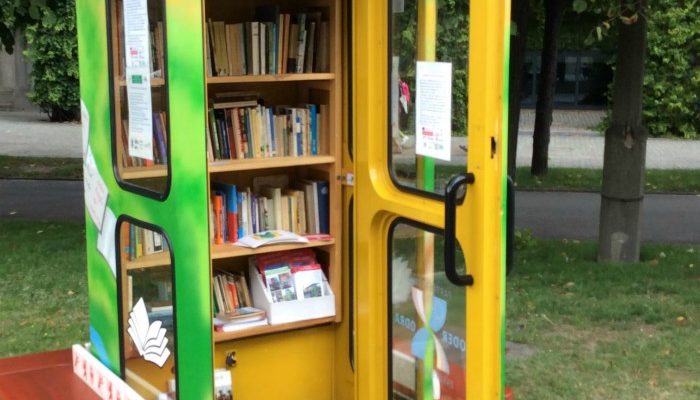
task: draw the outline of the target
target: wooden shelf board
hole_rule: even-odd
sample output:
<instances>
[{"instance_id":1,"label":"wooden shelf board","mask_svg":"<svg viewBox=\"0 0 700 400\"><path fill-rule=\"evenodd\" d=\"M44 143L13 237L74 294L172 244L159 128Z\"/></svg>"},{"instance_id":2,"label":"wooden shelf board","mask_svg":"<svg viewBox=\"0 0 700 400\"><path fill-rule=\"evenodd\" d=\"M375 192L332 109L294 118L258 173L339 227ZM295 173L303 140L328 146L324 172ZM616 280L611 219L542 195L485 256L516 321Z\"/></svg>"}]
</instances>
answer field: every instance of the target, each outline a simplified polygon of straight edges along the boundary
<instances>
[{"instance_id":1,"label":"wooden shelf board","mask_svg":"<svg viewBox=\"0 0 700 400\"><path fill-rule=\"evenodd\" d=\"M282 82L309 81L330 81L336 78L334 73L290 73L288 74L279 74L251 75L231 76L207 77L207 84L213 84L247 83Z\"/></svg>"},{"instance_id":2,"label":"wooden shelf board","mask_svg":"<svg viewBox=\"0 0 700 400\"><path fill-rule=\"evenodd\" d=\"M286 157L274 157L258 159L226 160L218 160L209 163L209 172L214 173L271 168L278 168L309 165L330 164L335 163L335 157L331 156L317 155L319 156L310 156L296 157L292 156Z\"/></svg>"},{"instance_id":3,"label":"wooden shelf board","mask_svg":"<svg viewBox=\"0 0 700 400\"><path fill-rule=\"evenodd\" d=\"M279 332L316 326L335 322L335 316L323 318L310 320L298 321L289 323L273 325L258 326L238 331L230 332L218 332L214 331L214 339L216 343L237 339L274 333Z\"/></svg>"},{"instance_id":4,"label":"wooden shelf board","mask_svg":"<svg viewBox=\"0 0 700 400\"><path fill-rule=\"evenodd\" d=\"M141 179L162 177L166 177L168 173L167 166L165 165L155 165L150 167L124 167L120 172L120 177L124 180Z\"/></svg>"},{"instance_id":5,"label":"wooden shelf board","mask_svg":"<svg viewBox=\"0 0 700 400\"><path fill-rule=\"evenodd\" d=\"M212 245L211 250L211 255L213 259L219 259L254 255L259 254L303 248L309 248L330 246L335 244L335 239L325 241L312 241L306 244L281 244L264 246L254 249L236 246L230 243L218 245Z\"/></svg>"},{"instance_id":6,"label":"wooden shelf board","mask_svg":"<svg viewBox=\"0 0 700 400\"><path fill-rule=\"evenodd\" d=\"M126 261L124 264L126 270L132 270L146 268L150 268L162 266L167 266L171 264L171 259L169 250L161 252L143 256L131 261Z\"/></svg>"},{"instance_id":7,"label":"wooden shelf board","mask_svg":"<svg viewBox=\"0 0 700 400\"><path fill-rule=\"evenodd\" d=\"M151 87L161 87L165 85L165 80L162 78L154 78L152 79L151 80ZM119 86L124 87L126 86L126 80L121 79L120 81L119 79Z\"/></svg>"}]
</instances>

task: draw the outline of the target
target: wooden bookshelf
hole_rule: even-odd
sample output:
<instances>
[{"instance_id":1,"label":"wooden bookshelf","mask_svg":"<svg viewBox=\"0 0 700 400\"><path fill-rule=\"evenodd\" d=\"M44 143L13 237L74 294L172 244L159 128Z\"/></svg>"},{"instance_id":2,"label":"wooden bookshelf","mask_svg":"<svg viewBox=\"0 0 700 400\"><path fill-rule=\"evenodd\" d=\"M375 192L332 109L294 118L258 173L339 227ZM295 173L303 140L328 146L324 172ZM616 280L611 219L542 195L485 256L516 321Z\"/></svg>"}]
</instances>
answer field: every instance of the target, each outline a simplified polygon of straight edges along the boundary
<instances>
[{"instance_id":1,"label":"wooden bookshelf","mask_svg":"<svg viewBox=\"0 0 700 400\"><path fill-rule=\"evenodd\" d=\"M143 256L142 256L134 260L128 260L124 261L124 267L127 271L131 270L135 270L147 268L151 268L171 265L171 256L169 251L165 251Z\"/></svg>"},{"instance_id":2,"label":"wooden bookshelf","mask_svg":"<svg viewBox=\"0 0 700 400\"><path fill-rule=\"evenodd\" d=\"M253 256L259 254L291 250L302 248L316 248L330 246L334 245L336 242L334 238L333 240L323 241L312 241L306 244L283 244L263 246L256 249L254 249L237 246L231 243L216 245L212 245L211 250L212 259L219 259L240 257Z\"/></svg>"},{"instance_id":3,"label":"wooden bookshelf","mask_svg":"<svg viewBox=\"0 0 700 400\"><path fill-rule=\"evenodd\" d=\"M209 163L209 173L216 173L251 170L292 167L328 164L333 164L336 160L334 156L315 156L295 157L291 157L274 157L258 159L226 160L218 160Z\"/></svg>"},{"instance_id":4,"label":"wooden bookshelf","mask_svg":"<svg viewBox=\"0 0 700 400\"><path fill-rule=\"evenodd\" d=\"M168 174L168 170L166 165L156 165L148 167L126 167L122 168L120 174L122 179L127 180L143 179L152 178L166 177Z\"/></svg>"},{"instance_id":5,"label":"wooden bookshelf","mask_svg":"<svg viewBox=\"0 0 700 400\"><path fill-rule=\"evenodd\" d=\"M326 318L314 319L282 324L257 326L233 332L214 332L214 340L216 343L249 337L269 334L286 331L307 328L327 324L335 321L335 317L328 317Z\"/></svg>"},{"instance_id":6,"label":"wooden bookshelf","mask_svg":"<svg viewBox=\"0 0 700 400\"><path fill-rule=\"evenodd\" d=\"M154 78L152 79L151 80L151 87L155 88L157 87L161 87L165 85L165 80L162 78ZM124 87L127 85L126 80L122 79L118 82L120 87Z\"/></svg>"},{"instance_id":7,"label":"wooden bookshelf","mask_svg":"<svg viewBox=\"0 0 700 400\"><path fill-rule=\"evenodd\" d=\"M218 93L235 92L254 92L266 107L284 106L303 107L307 104L317 104L319 117L318 155L211 161L207 164L210 181L235 184L239 190L251 186L257 176L288 174L291 182L307 179L327 181L329 188L329 213L330 233L334 239L327 241L314 241L307 244L286 244L263 246L257 249L239 247L232 244L210 245L211 262L217 261L217 268L225 265L229 268L245 272L248 264L246 258L254 255L305 248L317 248L326 268L328 282L335 297L335 316L274 325L259 326L228 333L214 332L215 351L220 352L234 340L318 326L341 321L342 280L341 253L342 226L341 201L341 182L335 178L341 174L342 144L342 67L341 52L342 2L335 0L314 0L294 2L253 0L246 2L227 2L223 0L204 0L205 10L203 21L204 33L205 69L216 57L216 45L212 42L208 48L209 21L231 24L256 21L256 7L278 3L280 14L291 14L291 24L295 23L295 14L320 12L322 24L327 23L327 67L318 72L225 76L215 76L214 68L205 70L206 94L210 107L220 97ZM321 31L317 23L317 34ZM207 130L213 125L208 123ZM210 49L212 57L208 57Z\"/></svg>"},{"instance_id":8,"label":"wooden bookshelf","mask_svg":"<svg viewBox=\"0 0 700 400\"><path fill-rule=\"evenodd\" d=\"M207 84L213 85L218 84L253 83L268 83L291 82L316 81L330 81L335 79L335 73L289 73L287 74L243 75L239 76L227 76L207 77Z\"/></svg>"}]
</instances>

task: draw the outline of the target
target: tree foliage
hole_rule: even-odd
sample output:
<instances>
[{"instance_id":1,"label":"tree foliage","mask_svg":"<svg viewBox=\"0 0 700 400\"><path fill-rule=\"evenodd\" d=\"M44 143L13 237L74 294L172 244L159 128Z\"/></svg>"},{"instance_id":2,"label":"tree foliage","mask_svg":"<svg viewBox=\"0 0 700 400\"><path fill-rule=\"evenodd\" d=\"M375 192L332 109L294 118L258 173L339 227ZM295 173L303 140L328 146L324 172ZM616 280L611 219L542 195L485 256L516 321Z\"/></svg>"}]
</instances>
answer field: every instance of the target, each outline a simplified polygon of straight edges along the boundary
<instances>
[{"instance_id":1,"label":"tree foliage","mask_svg":"<svg viewBox=\"0 0 700 400\"><path fill-rule=\"evenodd\" d=\"M641 13L636 10L637 0L625 0L621 2L614 0L574 0L574 8L604 16L590 32L586 40L586 44L604 43L615 23L634 24L641 18L646 18L649 25L647 40L647 54L645 66L643 110L644 122L652 136L674 136L692 138L700 137L700 55L700 21L697 17L700 13L700 1L696 0L685 2L674 0L657 0L652 2Z\"/></svg>"},{"instance_id":2,"label":"tree foliage","mask_svg":"<svg viewBox=\"0 0 700 400\"><path fill-rule=\"evenodd\" d=\"M51 120L56 121L70 120L76 117L76 112L79 106L79 78L74 0L62 0L51 9L44 7L39 9L39 18L28 24L25 30L29 48L24 53L33 65L31 73L33 91L29 95L30 100L39 106L49 114Z\"/></svg>"},{"instance_id":3,"label":"tree foliage","mask_svg":"<svg viewBox=\"0 0 700 400\"><path fill-rule=\"evenodd\" d=\"M670 135L691 138L700 137L700 18L700 1L657 0L650 3L648 12L649 24L646 69L644 84L644 94L643 115L650 134L655 136Z\"/></svg>"},{"instance_id":4,"label":"tree foliage","mask_svg":"<svg viewBox=\"0 0 700 400\"><path fill-rule=\"evenodd\" d=\"M0 48L12 55L14 47L14 35L17 30L23 30L27 25L44 18L52 19L56 17L53 10L62 0L0 0Z\"/></svg>"}]
</instances>

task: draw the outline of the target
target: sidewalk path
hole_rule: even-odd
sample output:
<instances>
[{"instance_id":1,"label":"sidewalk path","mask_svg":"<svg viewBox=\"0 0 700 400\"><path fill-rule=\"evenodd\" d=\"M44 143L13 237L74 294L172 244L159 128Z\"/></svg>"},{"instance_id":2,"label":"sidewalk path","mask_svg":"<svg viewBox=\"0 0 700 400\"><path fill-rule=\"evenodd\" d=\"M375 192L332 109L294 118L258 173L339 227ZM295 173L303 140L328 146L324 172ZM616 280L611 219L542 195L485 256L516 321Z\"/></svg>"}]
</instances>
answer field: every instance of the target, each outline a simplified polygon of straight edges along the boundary
<instances>
[{"instance_id":1,"label":"sidewalk path","mask_svg":"<svg viewBox=\"0 0 700 400\"><path fill-rule=\"evenodd\" d=\"M79 123L48 123L46 116L38 113L14 112L0 112L0 155L24 156L81 157L81 127ZM602 168L604 140L602 135L592 130L602 116L601 111L567 111L555 110L549 151L551 167L590 168ZM700 140L682 140L649 138L647 145L647 169L700 169ZM534 123L534 110L523 110L518 141L517 166L530 166L532 148L532 127ZM466 137L453 138L451 164L466 165L466 153L460 148L466 144ZM409 141L401 154L394 154L395 163L414 163L414 149Z\"/></svg>"},{"instance_id":2,"label":"sidewalk path","mask_svg":"<svg viewBox=\"0 0 700 400\"><path fill-rule=\"evenodd\" d=\"M78 158L82 157L81 130L81 125L75 122L59 123L52 123L48 121L48 117L44 114L33 112L0 112L0 155L25 156L70 157Z\"/></svg>"}]
</instances>

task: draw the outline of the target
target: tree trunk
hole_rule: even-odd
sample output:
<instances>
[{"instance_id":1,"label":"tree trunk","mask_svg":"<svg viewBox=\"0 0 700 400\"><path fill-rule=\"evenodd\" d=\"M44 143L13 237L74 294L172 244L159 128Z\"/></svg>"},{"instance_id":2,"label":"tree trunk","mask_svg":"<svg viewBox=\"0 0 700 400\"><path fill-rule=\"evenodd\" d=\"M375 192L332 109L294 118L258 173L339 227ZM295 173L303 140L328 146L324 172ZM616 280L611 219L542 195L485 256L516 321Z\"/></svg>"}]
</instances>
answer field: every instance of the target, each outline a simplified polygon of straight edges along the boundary
<instances>
[{"instance_id":1,"label":"tree trunk","mask_svg":"<svg viewBox=\"0 0 700 400\"><path fill-rule=\"evenodd\" d=\"M541 70L538 91L533 139L533 147L531 169L531 174L537 176L547 175L548 167L548 149L550 138L550 129L552 121L552 113L554 92L556 80L556 74L559 32L562 24L564 9L570 1L564 0L545 0L545 25L543 47L541 57Z\"/></svg>"},{"instance_id":2,"label":"tree trunk","mask_svg":"<svg viewBox=\"0 0 700 400\"><path fill-rule=\"evenodd\" d=\"M613 93L613 108L611 125L605 135L604 165L600 220L598 261L635 262L639 260L640 248L640 218L644 194L645 166L647 131L642 125L642 93L646 47L647 22L645 17L640 17L636 23L629 25L620 23L619 30L617 61ZM642 0L639 7L645 8L648 1Z\"/></svg>"},{"instance_id":3,"label":"tree trunk","mask_svg":"<svg viewBox=\"0 0 700 400\"><path fill-rule=\"evenodd\" d=\"M518 135L522 93L522 86L524 74L524 67L528 21L530 13L530 0L512 0L511 7L512 10L511 19L516 28L515 36L511 33L509 77L509 101L508 152L508 174L515 182Z\"/></svg>"}]
</instances>

